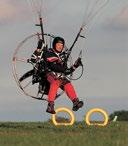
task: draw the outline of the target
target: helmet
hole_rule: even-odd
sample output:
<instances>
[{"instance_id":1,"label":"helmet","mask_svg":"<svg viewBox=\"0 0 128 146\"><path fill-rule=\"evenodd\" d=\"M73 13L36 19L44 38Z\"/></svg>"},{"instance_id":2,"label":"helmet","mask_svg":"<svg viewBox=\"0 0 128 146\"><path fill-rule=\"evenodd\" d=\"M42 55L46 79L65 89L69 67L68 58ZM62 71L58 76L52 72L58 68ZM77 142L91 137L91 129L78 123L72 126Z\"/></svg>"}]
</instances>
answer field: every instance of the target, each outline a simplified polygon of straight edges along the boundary
<instances>
[{"instance_id":1,"label":"helmet","mask_svg":"<svg viewBox=\"0 0 128 146\"><path fill-rule=\"evenodd\" d=\"M52 44L52 47L55 48L56 43L60 43L59 42L63 44L64 46L65 44L65 40L63 38L59 37L55 37Z\"/></svg>"}]
</instances>

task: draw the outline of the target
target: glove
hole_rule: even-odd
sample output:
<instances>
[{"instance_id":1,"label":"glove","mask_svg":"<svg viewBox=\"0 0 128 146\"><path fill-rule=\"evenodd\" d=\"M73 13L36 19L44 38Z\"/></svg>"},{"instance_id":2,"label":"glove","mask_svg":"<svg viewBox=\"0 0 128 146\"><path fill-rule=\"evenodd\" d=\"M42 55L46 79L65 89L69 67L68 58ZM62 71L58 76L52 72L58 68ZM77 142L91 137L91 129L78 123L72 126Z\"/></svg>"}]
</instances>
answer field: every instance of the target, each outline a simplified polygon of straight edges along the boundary
<instances>
[{"instance_id":1,"label":"glove","mask_svg":"<svg viewBox=\"0 0 128 146\"><path fill-rule=\"evenodd\" d=\"M74 71L73 67L69 68L68 67L65 71L65 75L69 75L70 74Z\"/></svg>"},{"instance_id":2,"label":"glove","mask_svg":"<svg viewBox=\"0 0 128 146\"><path fill-rule=\"evenodd\" d=\"M78 68L81 64L82 66L82 63L81 58L78 58L75 62L73 66L76 68Z\"/></svg>"},{"instance_id":3,"label":"glove","mask_svg":"<svg viewBox=\"0 0 128 146\"><path fill-rule=\"evenodd\" d=\"M43 41L41 38L38 42L37 47L39 49L43 48L42 47Z\"/></svg>"}]
</instances>

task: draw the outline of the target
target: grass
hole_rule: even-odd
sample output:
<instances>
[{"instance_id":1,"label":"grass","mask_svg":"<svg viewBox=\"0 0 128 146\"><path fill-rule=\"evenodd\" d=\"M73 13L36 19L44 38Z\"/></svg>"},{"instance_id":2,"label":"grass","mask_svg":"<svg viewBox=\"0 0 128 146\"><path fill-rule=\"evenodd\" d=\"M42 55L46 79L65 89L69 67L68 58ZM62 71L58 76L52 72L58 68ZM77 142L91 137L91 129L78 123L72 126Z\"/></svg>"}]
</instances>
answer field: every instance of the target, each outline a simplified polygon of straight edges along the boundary
<instances>
[{"instance_id":1,"label":"grass","mask_svg":"<svg viewBox=\"0 0 128 146\"><path fill-rule=\"evenodd\" d=\"M110 123L105 127L92 126L88 126L83 122L76 123L72 126L66 126L68 127L60 126L56 127L50 122L0 122L0 146L126 146L128 143L128 122L120 122Z\"/></svg>"}]
</instances>

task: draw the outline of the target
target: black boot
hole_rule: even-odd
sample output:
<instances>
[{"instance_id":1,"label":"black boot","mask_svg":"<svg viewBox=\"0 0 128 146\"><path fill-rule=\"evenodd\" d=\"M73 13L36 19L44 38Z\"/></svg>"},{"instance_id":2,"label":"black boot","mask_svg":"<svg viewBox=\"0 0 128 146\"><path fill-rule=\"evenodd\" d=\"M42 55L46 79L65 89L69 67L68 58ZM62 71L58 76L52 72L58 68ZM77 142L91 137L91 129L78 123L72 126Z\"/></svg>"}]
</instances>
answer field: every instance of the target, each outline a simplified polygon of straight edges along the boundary
<instances>
[{"instance_id":1,"label":"black boot","mask_svg":"<svg viewBox=\"0 0 128 146\"><path fill-rule=\"evenodd\" d=\"M73 100L73 106L72 110L75 111L76 111L84 105L83 101L79 101L79 99L77 98Z\"/></svg>"},{"instance_id":2,"label":"black boot","mask_svg":"<svg viewBox=\"0 0 128 146\"><path fill-rule=\"evenodd\" d=\"M47 107L46 112L53 114L55 114L56 113L54 109L54 102L49 102Z\"/></svg>"}]
</instances>

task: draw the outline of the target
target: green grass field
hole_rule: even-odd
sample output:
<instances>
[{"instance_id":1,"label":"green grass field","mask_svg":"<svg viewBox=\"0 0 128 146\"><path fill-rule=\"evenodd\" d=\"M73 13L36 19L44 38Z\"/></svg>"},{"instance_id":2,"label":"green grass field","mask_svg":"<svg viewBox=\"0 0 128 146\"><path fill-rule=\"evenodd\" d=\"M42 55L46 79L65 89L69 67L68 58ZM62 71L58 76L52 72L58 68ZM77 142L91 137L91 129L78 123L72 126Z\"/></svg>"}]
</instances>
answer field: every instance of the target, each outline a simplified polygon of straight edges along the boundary
<instances>
[{"instance_id":1,"label":"green grass field","mask_svg":"<svg viewBox=\"0 0 128 146\"><path fill-rule=\"evenodd\" d=\"M68 127L60 126L57 127L52 124L53 123L47 122L0 122L0 146L126 146L128 143L128 122L123 122L109 123L106 127L90 126L86 126L84 122L76 123L72 126L66 126Z\"/></svg>"}]
</instances>

